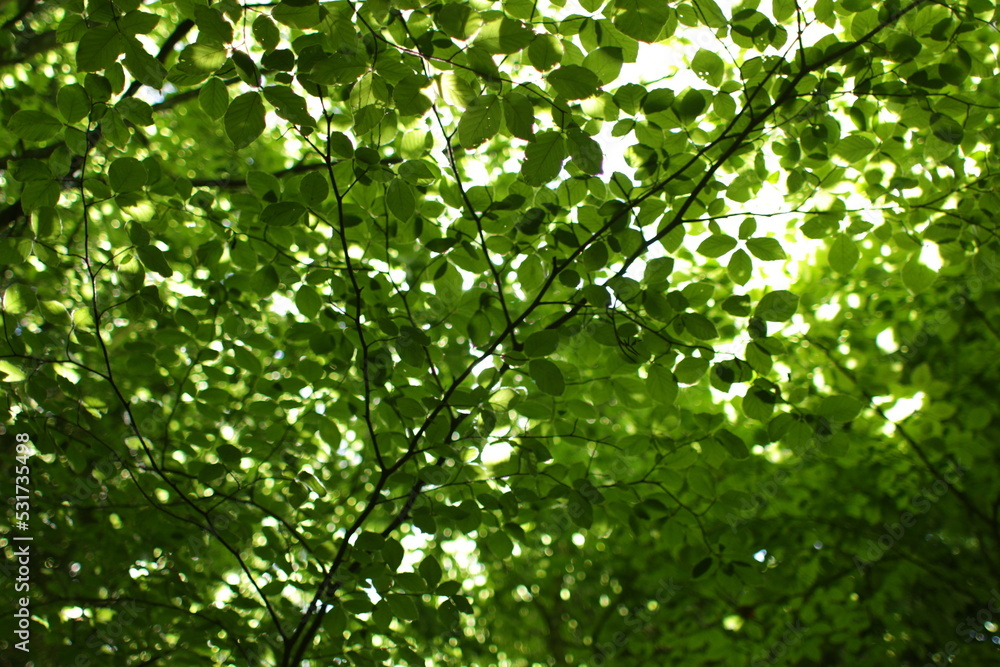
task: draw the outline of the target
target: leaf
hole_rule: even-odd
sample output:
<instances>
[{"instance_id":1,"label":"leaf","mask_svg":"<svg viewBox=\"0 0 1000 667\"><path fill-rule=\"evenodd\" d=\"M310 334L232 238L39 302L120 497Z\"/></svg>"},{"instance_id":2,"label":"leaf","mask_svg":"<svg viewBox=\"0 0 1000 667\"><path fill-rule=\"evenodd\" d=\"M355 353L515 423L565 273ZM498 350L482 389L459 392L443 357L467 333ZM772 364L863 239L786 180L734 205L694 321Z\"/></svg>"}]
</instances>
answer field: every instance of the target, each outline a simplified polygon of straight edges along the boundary
<instances>
[{"instance_id":1,"label":"leaf","mask_svg":"<svg viewBox=\"0 0 1000 667\"><path fill-rule=\"evenodd\" d=\"M698 11L699 17L708 27L717 29L726 27L728 24L725 14L714 0L693 0L694 5Z\"/></svg>"},{"instance_id":2,"label":"leaf","mask_svg":"<svg viewBox=\"0 0 1000 667\"><path fill-rule=\"evenodd\" d=\"M145 12L134 10L127 13L117 21L118 27L122 33L130 35L151 33L159 23L160 17L157 15Z\"/></svg>"},{"instance_id":3,"label":"leaf","mask_svg":"<svg viewBox=\"0 0 1000 667\"><path fill-rule=\"evenodd\" d=\"M534 32L519 21L508 17L504 17L499 20L492 21L483 26L473 45L483 48L490 53L505 54L511 54L516 53L528 46L535 39Z\"/></svg>"},{"instance_id":4,"label":"leaf","mask_svg":"<svg viewBox=\"0 0 1000 667\"><path fill-rule=\"evenodd\" d=\"M696 579L706 574L713 564L713 557L706 557L697 563L692 569L691 577Z\"/></svg>"},{"instance_id":5,"label":"leaf","mask_svg":"<svg viewBox=\"0 0 1000 667\"><path fill-rule=\"evenodd\" d=\"M724 72L724 61L716 53L703 49L699 49L692 60L691 65L692 70L703 80L713 86L717 86L722 83Z\"/></svg>"},{"instance_id":6,"label":"leaf","mask_svg":"<svg viewBox=\"0 0 1000 667\"><path fill-rule=\"evenodd\" d=\"M706 317L698 313L683 313L681 316L685 329L695 337L700 340L711 340L718 337L718 333L714 324Z\"/></svg>"},{"instance_id":7,"label":"leaf","mask_svg":"<svg viewBox=\"0 0 1000 667\"><path fill-rule=\"evenodd\" d=\"M759 237L757 238L751 238L746 241L746 246L755 257L765 261L782 260L788 258L779 241L775 239L766 237Z\"/></svg>"},{"instance_id":8,"label":"leaf","mask_svg":"<svg viewBox=\"0 0 1000 667\"><path fill-rule=\"evenodd\" d=\"M666 3L633 1L625 4L625 11L616 14L613 23L615 27L624 34L637 40L649 43L656 42L670 15L670 8Z\"/></svg>"},{"instance_id":9,"label":"leaf","mask_svg":"<svg viewBox=\"0 0 1000 667\"><path fill-rule=\"evenodd\" d=\"M147 175L145 168L139 160L129 157L123 157L115 160L111 163L108 173L110 187L117 193L128 192L142 188L146 185Z\"/></svg>"},{"instance_id":10,"label":"leaf","mask_svg":"<svg viewBox=\"0 0 1000 667\"><path fill-rule=\"evenodd\" d=\"M173 274L173 271L166 259L162 251L157 247L153 245L150 245L136 248L136 253L139 259L144 266L166 278L170 278Z\"/></svg>"},{"instance_id":11,"label":"leaf","mask_svg":"<svg viewBox=\"0 0 1000 667\"><path fill-rule=\"evenodd\" d=\"M530 185L541 186L556 178L561 170L563 161L565 157L565 149L563 137L559 132L551 130L537 134L525 149L525 159L522 164L521 173L523 179Z\"/></svg>"},{"instance_id":12,"label":"leaf","mask_svg":"<svg viewBox=\"0 0 1000 667\"><path fill-rule=\"evenodd\" d=\"M98 26L87 30L81 39L77 47L76 58L77 69L82 72L96 72L110 67L125 50L125 44L121 34L114 28L107 26Z\"/></svg>"},{"instance_id":13,"label":"leaf","mask_svg":"<svg viewBox=\"0 0 1000 667\"><path fill-rule=\"evenodd\" d=\"M442 577L442 569L437 559L433 555L429 555L420 563L419 570L420 574L426 582L429 590L435 590Z\"/></svg>"},{"instance_id":14,"label":"leaf","mask_svg":"<svg viewBox=\"0 0 1000 667\"><path fill-rule=\"evenodd\" d=\"M502 105L497 95L484 95L477 99L475 103L467 109L461 117L458 126L458 137L459 143L463 148L470 149L477 147L493 137L499 132L503 116Z\"/></svg>"},{"instance_id":15,"label":"leaf","mask_svg":"<svg viewBox=\"0 0 1000 667\"><path fill-rule=\"evenodd\" d=\"M64 127L58 119L45 112L33 110L21 110L12 115L8 124L8 129L15 135L27 141L47 141L56 135Z\"/></svg>"},{"instance_id":16,"label":"leaf","mask_svg":"<svg viewBox=\"0 0 1000 667\"><path fill-rule=\"evenodd\" d=\"M852 397L843 395L827 396L822 401L819 408L818 413L833 422L838 423L843 423L851 421L859 415L862 406L861 403Z\"/></svg>"},{"instance_id":17,"label":"leaf","mask_svg":"<svg viewBox=\"0 0 1000 667\"><path fill-rule=\"evenodd\" d=\"M665 405L673 405L677 398L679 391L677 380L674 377L673 373L659 365L651 365L647 370L647 378L646 383L650 396L656 401Z\"/></svg>"},{"instance_id":18,"label":"leaf","mask_svg":"<svg viewBox=\"0 0 1000 667\"><path fill-rule=\"evenodd\" d=\"M510 557L513 551L513 543L507 535L501 531L495 531L486 538L487 545L490 551L499 559L506 559Z\"/></svg>"},{"instance_id":19,"label":"leaf","mask_svg":"<svg viewBox=\"0 0 1000 667\"><path fill-rule=\"evenodd\" d=\"M265 121L265 108L260 94L256 92L248 92L237 97L229 106L225 114L224 122L227 136L232 140L237 150L249 145L262 134L266 126Z\"/></svg>"},{"instance_id":20,"label":"leaf","mask_svg":"<svg viewBox=\"0 0 1000 667\"><path fill-rule=\"evenodd\" d=\"M90 98L84 87L76 83L61 87L57 95L57 104L60 113L67 123L74 123L84 118L90 113L91 105Z\"/></svg>"},{"instance_id":21,"label":"leaf","mask_svg":"<svg viewBox=\"0 0 1000 667\"><path fill-rule=\"evenodd\" d=\"M530 140L534 135L534 108L532 102L525 96L519 93L512 92L503 96L503 112L507 129L510 134L521 139Z\"/></svg>"},{"instance_id":22,"label":"leaf","mask_svg":"<svg viewBox=\"0 0 1000 667\"><path fill-rule=\"evenodd\" d=\"M316 121L308 112L305 99L286 86L268 86L263 89L265 98L275 107L278 115L297 126L304 127L312 127L316 126Z\"/></svg>"},{"instance_id":23,"label":"leaf","mask_svg":"<svg viewBox=\"0 0 1000 667\"><path fill-rule=\"evenodd\" d=\"M261 75L256 63L251 57L242 51L238 50L232 50L230 56L241 80L253 87L260 87L261 83Z\"/></svg>"},{"instance_id":24,"label":"leaf","mask_svg":"<svg viewBox=\"0 0 1000 667\"><path fill-rule=\"evenodd\" d=\"M901 272L902 281L907 290L912 294L916 295L925 291L935 282L937 275L933 270L920 263L918 257L913 257L903 265Z\"/></svg>"},{"instance_id":25,"label":"leaf","mask_svg":"<svg viewBox=\"0 0 1000 667\"><path fill-rule=\"evenodd\" d=\"M547 329L532 333L524 342L524 352L527 357L545 357L555 352L559 344L560 336L557 331Z\"/></svg>"},{"instance_id":26,"label":"leaf","mask_svg":"<svg viewBox=\"0 0 1000 667\"><path fill-rule=\"evenodd\" d=\"M859 162L870 154L875 148L875 144L869 139L862 135L852 135L842 139L837 145L834 153L851 163Z\"/></svg>"},{"instance_id":27,"label":"leaf","mask_svg":"<svg viewBox=\"0 0 1000 667\"><path fill-rule=\"evenodd\" d=\"M702 242L697 249L698 253L707 257L716 258L721 256L729 252L735 248L737 244L737 240L730 236L722 234L714 234Z\"/></svg>"},{"instance_id":28,"label":"leaf","mask_svg":"<svg viewBox=\"0 0 1000 667\"><path fill-rule=\"evenodd\" d=\"M752 274L752 261L747 253L743 250L739 248L730 258L727 268L727 272L730 277L736 284L745 285L749 280Z\"/></svg>"},{"instance_id":29,"label":"leaf","mask_svg":"<svg viewBox=\"0 0 1000 667\"><path fill-rule=\"evenodd\" d=\"M146 51L141 42L133 36L127 36L124 40L124 64L126 68L138 82L156 89L162 88L167 73L162 63Z\"/></svg>"},{"instance_id":30,"label":"leaf","mask_svg":"<svg viewBox=\"0 0 1000 667\"><path fill-rule=\"evenodd\" d=\"M260 15L254 21L252 25L252 32L256 41L266 53L275 49L280 42L280 33L274 21L264 15Z\"/></svg>"},{"instance_id":31,"label":"leaf","mask_svg":"<svg viewBox=\"0 0 1000 667\"><path fill-rule=\"evenodd\" d=\"M579 65L563 65L546 76L547 80L560 96L570 100L576 100L588 98L596 93L599 82L597 75L592 71Z\"/></svg>"},{"instance_id":32,"label":"leaf","mask_svg":"<svg viewBox=\"0 0 1000 667\"><path fill-rule=\"evenodd\" d=\"M295 225L306 213L306 209L301 203L288 201L271 204L264 208L260 216L261 222L267 225L282 227Z\"/></svg>"},{"instance_id":33,"label":"leaf","mask_svg":"<svg viewBox=\"0 0 1000 667\"><path fill-rule=\"evenodd\" d=\"M535 36L528 48L528 59L531 65L536 69L543 72L551 69L561 61L563 54L563 47L561 41L553 35L547 34L534 35Z\"/></svg>"},{"instance_id":34,"label":"leaf","mask_svg":"<svg viewBox=\"0 0 1000 667\"><path fill-rule=\"evenodd\" d=\"M678 363L674 370L677 381L684 384L695 384L707 371L709 367L709 360L697 357L686 357Z\"/></svg>"},{"instance_id":35,"label":"leaf","mask_svg":"<svg viewBox=\"0 0 1000 667\"><path fill-rule=\"evenodd\" d=\"M789 320L794 314L797 308L799 297L791 292L782 290L767 293L760 301L755 311L755 315L766 321L781 322Z\"/></svg>"},{"instance_id":36,"label":"leaf","mask_svg":"<svg viewBox=\"0 0 1000 667\"><path fill-rule=\"evenodd\" d=\"M601 47L590 52L583 61L582 66L596 74L600 85L610 84L618 78L621 72L624 57L621 47Z\"/></svg>"},{"instance_id":37,"label":"leaf","mask_svg":"<svg viewBox=\"0 0 1000 667\"><path fill-rule=\"evenodd\" d=\"M2 303L3 310L5 314L20 315L30 312L35 306L37 302L34 291L27 285L19 283L8 286L3 294Z\"/></svg>"},{"instance_id":38,"label":"leaf","mask_svg":"<svg viewBox=\"0 0 1000 667\"><path fill-rule=\"evenodd\" d=\"M844 275L849 274L856 265L860 257L860 252L854 240L846 234L838 234L829 251L828 260L831 268L838 273Z\"/></svg>"},{"instance_id":39,"label":"leaf","mask_svg":"<svg viewBox=\"0 0 1000 667\"><path fill-rule=\"evenodd\" d=\"M202 87L199 93L199 103L201 107L209 117L216 120L224 116L229 106L230 100L227 87L218 77L210 77Z\"/></svg>"},{"instance_id":40,"label":"leaf","mask_svg":"<svg viewBox=\"0 0 1000 667\"><path fill-rule=\"evenodd\" d=\"M533 359L529 364L529 374L541 391L554 396L559 396L563 394L565 390L565 383L562 372L556 364L546 359Z\"/></svg>"},{"instance_id":41,"label":"leaf","mask_svg":"<svg viewBox=\"0 0 1000 667\"><path fill-rule=\"evenodd\" d=\"M395 217L400 220L405 222L413 217L415 213L416 203L411 185L404 180L399 178L394 178L390 183L386 191L386 204L390 212Z\"/></svg>"},{"instance_id":42,"label":"leaf","mask_svg":"<svg viewBox=\"0 0 1000 667\"><path fill-rule=\"evenodd\" d=\"M223 18L222 13L213 8L197 4L194 8L195 22L198 28L198 43L222 46L233 41L233 26Z\"/></svg>"},{"instance_id":43,"label":"leaf","mask_svg":"<svg viewBox=\"0 0 1000 667\"><path fill-rule=\"evenodd\" d=\"M720 428L715 434L716 439L726 450L730 455L737 459L744 459L749 457L750 453L743 439L724 428Z\"/></svg>"},{"instance_id":44,"label":"leaf","mask_svg":"<svg viewBox=\"0 0 1000 667\"><path fill-rule=\"evenodd\" d=\"M603 159L604 155L598 142L582 131L574 128L567 132L567 146L570 157L575 165L586 174L596 175L602 172Z\"/></svg>"},{"instance_id":45,"label":"leaf","mask_svg":"<svg viewBox=\"0 0 1000 667\"><path fill-rule=\"evenodd\" d=\"M327 179L323 174L316 172L309 172L303 179L300 185L300 194L308 206L315 206L321 204L329 195L329 187Z\"/></svg>"}]
</instances>

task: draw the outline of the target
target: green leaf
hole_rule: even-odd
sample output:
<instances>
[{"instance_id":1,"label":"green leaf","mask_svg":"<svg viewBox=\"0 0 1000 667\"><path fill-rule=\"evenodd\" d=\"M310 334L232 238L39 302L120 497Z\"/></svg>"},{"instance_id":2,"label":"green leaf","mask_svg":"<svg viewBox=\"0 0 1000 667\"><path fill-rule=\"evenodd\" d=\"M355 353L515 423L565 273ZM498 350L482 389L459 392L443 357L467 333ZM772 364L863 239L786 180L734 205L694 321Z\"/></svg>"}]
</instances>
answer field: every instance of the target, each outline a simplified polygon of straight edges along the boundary
<instances>
[{"instance_id":1,"label":"green leaf","mask_svg":"<svg viewBox=\"0 0 1000 667\"><path fill-rule=\"evenodd\" d=\"M263 89L265 98L276 108L277 115L300 127L312 127L316 126L316 121L308 112L305 99L286 86L268 86Z\"/></svg>"},{"instance_id":2,"label":"green leaf","mask_svg":"<svg viewBox=\"0 0 1000 667\"><path fill-rule=\"evenodd\" d=\"M306 209L301 203L288 201L268 205L262 212L260 218L264 224L278 227L293 226L306 214Z\"/></svg>"},{"instance_id":3,"label":"green leaf","mask_svg":"<svg viewBox=\"0 0 1000 667\"><path fill-rule=\"evenodd\" d=\"M788 291L780 290L768 293L761 299L755 311L755 315L766 321L781 322L789 320L794 314L797 308L799 297Z\"/></svg>"},{"instance_id":4,"label":"green leaf","mask_svg":"<svg viewBox=\"0 0 1000 667\"><path fill-rule=\"evenodd\" d=\"M603 153L599 143L583 132L575 128L567 131L567 146L570 157L576 166L585 173L593 175L602 173Z\"/></svg>"},{"instance_id":5,"label":"green leaf","mask_svg":"<svg viewBox=\"0 0 1000 667\"><path fill-rule=\"evenodd\" d=\"M398 113L404 116L421 116L432 107L430 100L422 91L430 85L430 80L426 77L409 73L403 80L396 84L392 94Z\"/></svg>"},{"instance_id":6,"label":"green leaf","mask_svg":"<svg viewBox=\"0 0 1000 667\"><path fill-rule=\"evenodd\" d=\"M772 0L772 13L774 17L780 24L790 19L795 14L796 8L796 4L795 0Z\"/></svg>"},{"instance_id":7,"label":"green leaf","mask_svg":"<svg viewBox=\"0 0 1000 667\"><path fill-rule=\"evenodd\" d=\"M128 192L142 188L146 185L147 175L145 168L139 160L129 157L123 157L115 160L111 163L108 173L110 187L117 193Z\"/></svg>"},{"instance_id":8,"label":"green leaf","mask_svg":"<svg viewBox=\"0 0 1000 667\"><path fill-rule=\"evenodd\" d=\"M679 391L678 383L672 372L658 365L651 365L647 370L647 378L646 383L650 396L656 401L665 405L673 405L677 398Z\"/></svg>"},{"instance_id":9,"label":"green leaf","mask_svg":"<svg viewBox=\"0 0 1000 667\"><path fill-rule=\"evenodd\" d=\"M268 17L264 15L260 15L254 21L252 25L252 32L256 41L266 53L272 51L277 47L280 42L280 33L276 24Z\"/></svg>"},{"instance_id":10,"label":"green leaf","mask_svg":"<svg viewBox=\"0 0 1000 667\"><path fill-rule=\"evenodd\" d=\"M565 155L565 147L562 135L558 131L551 130L537 134L525 149L525 159L522 164L521 173L522 177L529 185L540 186L545 184L554 179L559 175Z\"/></svg>"},{"instance_id":11,"label":"green leaf","mask_svg":"<svg viewBox=\"0 0 1000 667\"><path fill-rule=\"evenodd\" d=\"M613 22L614 27L626 35L640 41L652 43L657 41L661 32L667 23L671 11L668 4L656 2L642 2L636 0L626 3L616 3L618 7L622 7L626 10L616 14Z\"/></svg>"},{"instance_id":12,"label":"green leaf","mask_svg":"<svg viewBox=\"0 0 1000 667\"><path fill-rule=\"evenodd\" d=\"M907 290L914 295L924 292L935 282L937 275L933 270L920 263L918 257L913 257L903 265L901 272L902 281Z\"/></svg>"},{"instance_id":13,"label":"green leaf","mask_svg":"<svg viewBox=\"0 0 1000 667\"><path fill-rule=\"evenodd\" d=\"M674 370L677 381L684 384L694 384L706 373L709 367L709 360L697 357L686 357L678 363Z\"/></svg>"},{"instance_id":14,"label":"green leaf","mask_svg":"<svg viewBox=\"0 0 1000 667\"><path fill-rule=\"evenodd\" d=\"M512 92L503 96L503 113L507 129L510 134L521 139L530 140L534 134L534 108L532 102L525 96L519 93Z\"/></svg>"},{"instance_id":15,"label":"green leaf","mask_svg":"<svg viewBox=\"0 0 1000 667\"><path fill-rule=\"evenodd\" d=\"M554 396L559 396L563 394L565 390L565 381L561 370L556 364L546 359L533 359L529 364L529 374L541 391Z\"/></svg>"},{"instance_id":16,"label":"green leaf","mask_svg":"<svg viewBox=\"0 0 1000 667\"><path fill-rule=\"evenodd\" d=\"M230 104L230 100L227 86L218 78L212 76L202 87L199 93L199 103L204 112L212 118L216 120L223 117Z\"/></svg>"},{"instance_id":17,"label":"green leaf","mask_svg":"<svg viewBox=\"0 0 1000 667\"><path fill-rule=\"evenodd\" d=\"M745 285L749 280L752 274L752 261L747 253L743 250L739 248L730 258L727 268L727 272L730 277L736 284Z\"/></svg>"},{"instance_id":18,"label":"green leaf","mask_svg":"<svg viewBox=\"0 0 1000 667\"><path fill-rule=\"evenodd\" d=\"M1 381L11 383L24 381L27 377L27 374L20 368L14 364L6 360L0 359L0 371L4 376ZM8 310L5 305L4 309L11 313L16 311ZM6 301L6 294L3 300Z\"/></svg>"},{"instance_id":19,"label":"green leaf","mask_svg":"<svg viewBox=\"0 0 1000 667\"><path fill-rule=\"evenodd\" d=\"M545 357L555 352L558 347L560 338L559 333L553 330L543 330L532 333L524 342L524 352L527 357Z\"/></svg>"},{"instance_id":20,"label":"green leaf","mask_svg":"<svg viewBox=\"0 0 1000 667\"><path fill-rule=\"evenodd\" d=\"M474 42L475 46L480 47L491 53L504 54L511 54L519 52L533 42L535 37L533 31L519 21L506 17L490 22L483 26Z\"/></svg>"},{"instance_id":21,"label":"green leaf","mask_svg":"<svg viewBox=\"0 0 1000 667\"><path fill-rule=\"evenodd\" d=\"M221 46L233 41L233 26L223 18L222 13L213 8L197 4L194 9L195 22L198 28L198 39L199 43Z\"/></svg>"},{"instance_id":22,"label":"green leaf","mask_svg":"<svg viewBox=\"0 0 1000 667\"><path fill-rule=\"evenodd\" d=\"M391 214L398 219L405 222L414 216L416 207L416 202L411 185L404 180L399 178L395 178L390 183L386 190L386 204Z\"/></svg>"},{"instance_id":23,"label":"green leaf","mask_svg":"<svg viewBox=\"0 0 1000 667\"><path fill-rule=\"evenodd\" d=\"M819 408L818 413L833 422L840 423L848 422L856 418L860 412L861 408L861 403L852 397L843 395L827 396L822 401Z\"/></svg>"},{"instance_id":24,"label":"green leaf","mask_svg":"<svg viewBox=\"0 0 1000 667\"><path fill-rule=\"evenodd\" d=\"M718 332L714 324L706 317L698 313L682 313L681 318L685 329L695 337L700 340L711 340L718 337Z\"/></svg>"},{"instance_id":25,"label":"green leaf","mask_svg":"<svg viewBox=\"0 0 1000 667\"><path fill-rule=\"evenodd\" d=\"M737 459L744 459L749 457L750 453L743 439L724 428L720 428L715 434L716 439L726 450L730 455Z\"/></svg>"},{"instance_id":26,"label":"green leaf","mask_svg":"<svg viewBox=\"0 0 1000 667\"><path fill-rule=\"evenodd\" d=\"M528 60L534 68L540 71L547 71L551 69L561 61L563 54L563 47L561 41L555 36L548 34L537 34L534 38L528 48Z\"/></svg>"},{"instance_id":27,"label":"green leaf","mask_svg":"<svg viewBox=\"0 0 1000 667\"><path fill-rule=\"evenodd\" d=\"M296 291L294 300L299 312L309 318L315 318L318 314L323 304L323 299L315 289L308 285L303 285Z\"/></svg>"},{"instance_id":28,"label":"green leaf","mask_svg":"<svg viewBox=\"0 0 1000 667\"><path fill-rule=\"evenodd\" d=\"M469 107L461 117L458 124L458 135L459 145L467 149L475 148L493 137L499 132L503 117L502 106L499 98L495 95L484 95L477 99L473 105Z\"/></svg>"},{"instance_id":29,"label":"green leaf","mask_svg":"<svg viewBox=\"0 0 1000 667\"><path fill-rule=\"evenodd\" d=\"M442 569L440 564L436 558L432 555L428 555L420 564L419 569L420 574L426 582L429 590L435 590L442 577Z\"/></svg>"},{"instance_id":30,"label":"green leaf","mask_svg":"<svg viewBox=\"0 0 1000 667\"><path fill-rule=\"evenodd\" d=\"M697 252L705 257L717 258L729 252L735 248L737 244L737 240L730 236L722 234L715 234L704 240L698 247Z\"/></svg>"},{"instance_id":31,"label":"green leaf","mask_svg":"<svg viewBox=\"0 0 1000 667\"><path fill-rule=\"evenodd\" d=\"M117 25L121 32L130 35L151 33L159 23L160 16L153 14L136 10L130 11L117 21Z\"/></svg>"},{"instance_id":32,"label":"green leaf","mask_svg":"<svg viewBox=\"0 0 1000 667\"><path fill-rule=\"evenodd\" d=\"M560 96L570 100L578 100L588 98L596 93L599 82L598 76L592 71L579 65L563 65L546 76L547 80Z\"/></svg>"},{"instance_id":33,"label":"green leaf","mask_svg":"<svg viewBox=\"0 0 1000 667\"><path fill-rule=\"evenodd\" d=\"M232 50L230 56L236 69L240 79L249 85L256 88L261 86L261 75L258 67L255 61L248 55L242 51L238 50Z\"/></svg>"},{"instance_id":34,"label":"green leaf","mask_svg":"<svg viewBox=\"0 0 1000 667\"><path fill-rule=\"evenodd\" d=\"M746 241L746 246L755 257L765 261L782 260L788 258L779 241L775 239L766 237L760 238L751 238Z\"/></svg>"},{"instance_id":35,"label":"green leaf","mask_svg":"<svg viewBox=\"0 0 1000 667\"><path fill-rule=\"evenodd\" d=\"M724 72L724 61L718 55L711 51L704 49L699 49L692 60L691 65L693 71L703 80L713 86L717 86L722 83Z\"/></svg>"},{"instance_id":36,"label":"green leaf","mask_svg":"<svg viewBox=\"0 0 1000 667\"><path fill-rule=\"evenodd\" d=\"M229 106L226 112L224 121L226 133L237 149L243 148L250 145L258 137L262 134L265 128L265 108L260 94L256 92L248 92L237 97Z\"/></svg>"},{"instance_id":37,"label":"green leaf","mask_svg":"<svg viewBox=\"0 0 1000 667\"><path fill-rule=\"evenodd\" d=\"M314 206L321 204L328 197L330 188L326 176L317 172L309 172L303 179L300 185L300 194L307 205Z\"/></svg>"},{"instance_id":38,"label":"green leaf","mask_svg":"<svg viewBox=\"0 0 1000 667\"><path fill-rule=\"evenodd\" d=\"M601 47L587 54L581 66L597 74L600 85L608 85L618 78L622 68L624 56L621 47Z\"/></svg>"},{"instance_id":39,"label":"green leaf","mask_svg":"<svg viewBox=\"0 0 1000 667\"><path fill-rule=\"evenodd\" d=\"M497 531L490 534L486 539L487 544L489 551L493 553L498 559L506 559L510 557L513 551L513 543L509 537L501 531Z\"/></svg>"},{"instance_id":40,"label":"green leaf","mask_svg":"<svg viewBox=\"0 0 1000 667\"><path fill-rule=\"evenodd\" d=\"M144 266L166 278L170 278L173 275L173 271L166 259L162 251L157 247L153 245L150 245L136 248L136 253L139 259Z\"/></svg>"},{"instance_id":41,"label":"green leaf","mask_svg":"<svg viewBox=\"0 0 1000 667\"><path fill-rule=\"evenodd\" d=\"M77 47L76 58L77 69L82 72L96 72L110 67L125 50L125 43L120 33L116 29L109 26L98 26L87 30L81 39Z\"/></svg>"},{"instance_id":42,"label":"green leaf","mask_svg":"<svg viewBox=\"0 0 1000 667\"><path fill-rule=\"evenodd\" d=\"M850 273L856 265L860 257L860 252L856 244L852 238L846 234L838 234L829 251L828 260L831 268L838 273L845 275Z\"/></svg>"},{"instance_id":43,"label":"green leaf","mask_svg":"<svg viewBox=\"0 0 1000 667\"><path fill-rule=\"evenodd\" d=\"M698 12L699 17L708 27L716 29L723 28L728 26L728 20L717 3L713 0L693 0L693 3Z\"/></svg>"},{"instance_id":44,"label":"green leaf","mask_svg":"<svg viewBox=\"0 0 1000 667\"><path fill-rule=\"evenodd\" d=\"M696 579L705 575L711 567L713 563L713 557L706 557L697 563L692 569L691 577Z\"/></svg>"},{"instance_id":45,"label":"green leaf","mask_svg":"<svg viewBox=\"0 0 1000 667\"><path fill-rule=\"evenodd\" d=\"M3 294L2 303L3 311L8 314L17 315L21 315L30 312L35 306L37 302L34 291L27 285L18 283L8 286Z\"/></svg>"},{"instance_id":46,"label":"green leaf","mask_svg":"<svg viewBox=\"0 0 1000 667\"><path fill-rule=\"evenodd\" d=\"M79 84L74 83L63 87L61 87L57 95L57 103L60 113L67 123L74 123L84 118L90 113L91 105L90 97L83 86Z\"/></svg>"},{"instance_id":47,"label":"green leaf","mask_svg":"<svg viewBox=\"0 0 1000 667\"><path fill-rule=\"evenodd\" d=\"M62 128L62 123L56 118L45 112L32 110L25 110L14 113L9 122L8 129L15 135L27 141L47 141L56 135Z\"/></svg>"},{"instance_id":48,"label":"green leaf","mask_svg":"<svg viewBox=\"0 0 1000 667\"><path fill-rule=\"evenodd\" d=\"M156 89L162 88L167 72L162 63L146 51L141 42L133 36L127 36L124 40L124 51L125 55L124 62L125 67L138 82Z\"/></svg>"},{"instance_id":49,"label":"green leaf","mask_svg":"<svg viewBox=\"0 0 1000 667\"><path fill-rule=\"evenodd\" d=\"M859 162L869 155L875 148L875 144L871 140L864 136L855 134L844 138L838 143L834 153L851 163Z\"/></svg>"}]
</instances>

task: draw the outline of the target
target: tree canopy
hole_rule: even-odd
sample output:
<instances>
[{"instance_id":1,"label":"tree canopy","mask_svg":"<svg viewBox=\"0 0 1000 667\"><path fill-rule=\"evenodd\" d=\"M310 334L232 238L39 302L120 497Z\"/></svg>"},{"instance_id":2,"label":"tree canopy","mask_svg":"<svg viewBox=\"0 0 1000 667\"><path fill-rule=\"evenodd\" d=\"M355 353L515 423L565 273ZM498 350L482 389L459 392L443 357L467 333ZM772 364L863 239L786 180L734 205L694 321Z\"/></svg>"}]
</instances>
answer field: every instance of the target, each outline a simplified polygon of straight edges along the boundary
<instances>
[{"instance_id":1,"label":"tree canopy","mask_svg":"<svg viewBox=\"0 0 1000 667\"><path fill-rule=\"evenodd\" d=\"M993 665L1000 640L1000 418L1000 249L998 11L990 0L888 2L811 0L317 1L9 0L0 6L0 250L3 336L0 345L8 455L0 465L6 490L30 468L30 652L20 652L8 632L0 640L8 654L41 665L504 665ZM7 539L4 589L14 592L15 542Z\"/></svg>"}]
</instances>

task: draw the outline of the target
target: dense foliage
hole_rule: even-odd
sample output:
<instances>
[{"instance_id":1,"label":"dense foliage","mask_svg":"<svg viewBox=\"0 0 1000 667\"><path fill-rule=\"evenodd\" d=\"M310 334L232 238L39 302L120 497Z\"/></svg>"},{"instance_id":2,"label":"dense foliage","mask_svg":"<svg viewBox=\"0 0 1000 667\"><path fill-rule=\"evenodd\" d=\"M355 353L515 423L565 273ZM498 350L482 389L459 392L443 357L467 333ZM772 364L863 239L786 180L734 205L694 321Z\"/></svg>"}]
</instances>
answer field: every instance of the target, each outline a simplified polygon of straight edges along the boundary
<instances>
[{"instance_id":1,"label":"dense foliage","mask_svg":"<svg viewBox=\"0 0 1000 667\"><path fill-rule=\"evenodd\" d=\"M0 637L8 653L40 665L768 665L993 665L1000 636L1000 417L1000 244L998 27L990 0L867 2L589 0L555 1L288 0L258 3L146 0L11 0L0 6L0 244L5 435L4 488L15 478L14 433L31 434L32 636L30 656ZM3 584L12 586L11 541Z\"/></svg>"}]
</instances>

